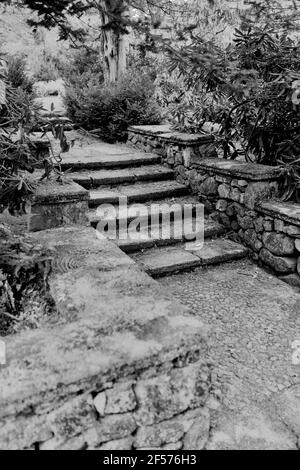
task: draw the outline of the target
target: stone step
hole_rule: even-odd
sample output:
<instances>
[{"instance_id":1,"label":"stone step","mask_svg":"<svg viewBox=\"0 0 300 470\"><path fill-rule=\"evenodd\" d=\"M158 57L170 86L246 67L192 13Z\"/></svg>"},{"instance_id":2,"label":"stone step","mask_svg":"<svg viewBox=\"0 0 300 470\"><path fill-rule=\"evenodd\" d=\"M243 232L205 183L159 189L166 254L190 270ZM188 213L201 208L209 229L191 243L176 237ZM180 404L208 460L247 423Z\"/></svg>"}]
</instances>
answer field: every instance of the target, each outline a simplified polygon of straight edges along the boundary
<instances>
[{"instance_id":1,"label":"stone step","mask_svg":"<svg viewBox=\"0 0 300 470\"><path fill-rule=\"evenodd\" d=\"M117 226L122 225L123 227L127 225L133 220L138 217L143 221L149 221L150 223L151 218L161 222L163 215L170 214L170 220L174 220L175 214L179 215L183 213L185 207L193 208L195 210L197 203L194 196L182 196L184 197L167 198L154 201L150 200L144 202L142 210L139 203L135 203L124 206L109 206L105 208L99 207L101 208L90 209L87 214L89 220L92 226L95 228L100 220L104 220L108 223L117 222Z\"/></svg>"},{"instance_id":2,"label":"stone step","mask_svg":"<svg viewBox=\"0 0 300 470\"><path fill-rule=\"evenodd\" d=\"M122 183L134 183L138 181L159 181L174 178L174 171L161 165L144 165L146 166L129 168L88 171L74 172L68 174L68 177L82 186L88 189L97 187L101 185L114 185Z\"/></svg>"},{"instance_id":3,"label":"stone step","mask_svg":"<svg viewBox=\"0 0 300 470\"><path fill-rule=\"evenodd\" d=\"M130 167L144 165L153 165L161 162L161 158L157 155L144 153L107 154L99 154L73 155L64 156L60 166L63 171L70 170L78 171L81 170L95 170Z\"/></svg>"},{"instance_id":4,"label":"stone step","mask_svg":"<svg viewBox=\"0 0 300 470\"><path fill-rule=\"evenodd\" d=\"M158 224L149 226L147 220L138 233L133 227L131 238L128 239L128 235L127 230L119 231L119 238L117 241L118 246L126 253L132 253L154 247L178 244L184 242L193 242L196 238L196 233L199 237L202 233L203 238L211 238L216 237L222 234L226 231L225 227L208 218L204 220L204 225L196 226L195 218L191 217L184 217L184 225L183 223L182 216L177 214L174 221L169 224L168 221ZM130 236L130 229L129 231L129 238Z\"/></svg>"},{"instance_id":5,"label":"stone step","mask_svg":"<svg viewBox=\"0 0 300 470\"><path fill-rule=\"evenodd\" d=\"M132 257L145 271L154 277L157 277L191 269L201 266L206 266L230 261L240 259L247 256L248 252L246 248L239 244L226 239L217 239L215 240L205 241L204 247L199 250L194 244L188 244L187 249L185 244L180 245L149 249L142 253L134 254Z\"/></svg>"},{"instance_id":6,"label":"stone step","mask_svg":"<svg viewBox=\"0 0 300 470\"><path fill-rule=\"evenodd\" d=\"M118 204L121 197L127 197L127 202L137 202L141 203L145 201L162 199L168 197L174 197L187 194L189 191L188 187L172 180L168 180L160 182L153 182L142 184L138 183L130 185L117 186L113 188L104 186L98 189L90 191L90 198L89 205L91 207L103 204Z\"/></svg>"}]
</instances>

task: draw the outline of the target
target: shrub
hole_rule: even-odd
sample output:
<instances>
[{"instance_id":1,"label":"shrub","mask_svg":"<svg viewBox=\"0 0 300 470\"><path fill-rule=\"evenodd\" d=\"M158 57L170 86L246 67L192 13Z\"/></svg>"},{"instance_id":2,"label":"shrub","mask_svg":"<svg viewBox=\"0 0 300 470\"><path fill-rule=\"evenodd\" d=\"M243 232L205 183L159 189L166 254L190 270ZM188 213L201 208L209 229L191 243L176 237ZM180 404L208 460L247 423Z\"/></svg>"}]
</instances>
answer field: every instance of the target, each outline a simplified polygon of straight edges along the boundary
<instances>
[{"instance_id":1,"label":"shrub","mask_svg":"<svg viewBox=\"0 0 300 470\"><path fill-rule=\"evenodd\" d=\"M278 33L268 25L255 25L245 30L236 30L234 42L224 50L212 40L208 41L200 35L194 38L193 42L179 50L170 46L169 51L171 59L170 66L172 71L177 70L185 77L186 89L197 93L203 91L212 93L215 105L210 110L205 106L199 106L194 109L194 116L201 126L208 118L221 124L221 135L219 140L224 152L224 157L233 159L242 154L246 160L264 164L281 166L286 179L284 184L283 199L294 197L300 201L300 166L299 162L300 140L299 132L300 126L299 88L300 80L300 61L299 42L296 37L289 36L286 31Z\"/></svg>"},{"instance_id":2,"label":"shrub","mask_svg":"<svg viewBox=\"0 0 300 470\"><path fill-rule=\"evenodd\" d=\"M60 61L58 66L61 76L67 84L67 85L74 86L88 82L94 81L95 84L103 83L104 79L103 68L103 64L101 60L100 54L98 49L86 48L82 48L80 49L70 50L68 58L64 61Z\"/></svg>"},{"instance_id":3,"label":"shrub","mask_svg":"<svg viewBox=\"0 0 300 470\"><path fill-rule=\"evenodd\" d=\"M0 57L0 211L7 207L12 211L24 210L28 197L34 190L35 182L28 176L28 172L32 173L37 165L37 156L38 148L31 138L32 132L37 128L44 130L50 130L60 141L62 151L67 151L69 147L61 125L50 121L40 116L40 106L35 103L33 92L28 84L26 75L20 72L21 68L15 66L8 71ZM44 161L45 167L45 174L43 178L49 175L53 168L53 158L49 157ZM10 72L17 69L19 74Z\"/></svg>"},{"instance_id":4,"label":"shrub","mask_svg":"<svg viewBox=\"0 0 300 470\"><path fill-rule=\"evenodd\" d=\"M136 124L156 124L160 122L160 113L154 97L155 88L154 83L149 77L147 73L137 70L130 70L115 84L110 83L106 84L102 83L98 74L90 76L88 81L79 80L77 84L68 85L66 91L65 102L69 117L80 126L91 131L96 131L99 137L108 142L122 141L126 140L128 126Z\"/></svg>"},{"instance_id":5,"label":"shrub","mask_svg":"<svg viewBox=\"0 0 300 470\"><path fill-rule=\"evenodd\" d=\"M33 91L33 87L34 81L30 79L26 71L26 63L24 59L20 57L9 56L6 58L7 64L7 73L6 77L7 81L12 87L16 89L20 88L30 95Z\"/></svg>"}]
</instances>

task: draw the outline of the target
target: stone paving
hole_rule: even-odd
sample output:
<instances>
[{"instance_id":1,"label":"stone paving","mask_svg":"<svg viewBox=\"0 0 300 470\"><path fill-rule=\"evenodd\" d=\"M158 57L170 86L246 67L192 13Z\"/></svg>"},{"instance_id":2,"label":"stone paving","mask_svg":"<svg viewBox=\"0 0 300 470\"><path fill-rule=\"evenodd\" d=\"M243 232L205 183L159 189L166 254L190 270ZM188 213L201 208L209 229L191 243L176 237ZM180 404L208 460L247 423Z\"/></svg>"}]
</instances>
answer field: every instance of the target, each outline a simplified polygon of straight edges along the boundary
<instances>
[{"instance_id":1,"label":"stone paving","mask_svg":"<svg viewBox=\"0 0 300 470\"><path fill-rule=\"evenodd\" d=\"M211 327L210 358L215 365L214 370L213 384L215 400L210 405L214 411L214 417L211 427L208 449L300 449L300 366L293 365L292 357L293 353L292 343L300 338L300 295L277 279L247 260L230 263L207 269L199 268L193 272L160 279L160 283L173 295L189 308L192 313Z\"/></svg>"}]
</instances>

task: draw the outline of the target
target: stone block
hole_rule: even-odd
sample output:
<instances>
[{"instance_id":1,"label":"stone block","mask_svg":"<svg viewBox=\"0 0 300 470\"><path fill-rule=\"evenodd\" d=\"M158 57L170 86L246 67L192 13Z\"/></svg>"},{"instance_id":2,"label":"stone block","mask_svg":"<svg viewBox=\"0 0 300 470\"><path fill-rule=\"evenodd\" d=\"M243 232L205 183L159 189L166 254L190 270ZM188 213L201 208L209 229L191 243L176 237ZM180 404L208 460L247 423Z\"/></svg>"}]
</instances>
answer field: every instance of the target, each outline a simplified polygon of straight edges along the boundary
<instances>
[{"instance_id":1,"label":"stone block","mask_svg":"<svg viewBox=\"0 0 300 470\"><path fill-rule=\"evenodd\" d=\"M114 388L107 391L107 401L105 410L105 414L112 414L125 413L131 411L135 409L137 405L136 398L133 389L133 382L128 382L122 383L114 385Z\"/></svg>"},{"instance_id":2,"label":"stone block","mask_svg":"<svg viewBox=\"0 0 300 470\"><path fill-rule=\"evenodd\" d=\"M280 219L275 219L274 222L274 230L277 232L284 232L285 230L285 226L284 222Z\"/></svg>"},{"instance_id":3,"label":"stone block","mask_svg":"<svg viewBox=\"0 0 300 470\"><path fill-rule=\"evenodd\" d=\"M237 219L239 224L241 228L242 228L245 230L250 229L254 227L253 219L250 217L248 216L240 217L238 214Z\"/></svg>"},{"instance_id":4,"label":"stone block","mask_svg":"<svg viewBox=\"0 0 300 470\"><path fill-rule=\"evenodd\" d=\"M96 432L98 437L97 443L93 435L91 442L93 446L101 444L107 442L122 439L132 435L137 429L137 425L133 415L133 413L124 413L126 414L110 415L106 416L98 421L95 427Z\"/></svg>"},{"instance_id":5,"label":"stone block","mask_svg":"<svg viewBox=\"0 0 300 470\"><path fill-rule=\"evenodd\" d=\"M276 256L269 251L265 248L262 248L259 255L260 255L261 260L266 264L272 268L278 273L287 274L293 273L296 271L297 265L297 259L292 257L282 257Z\"/></svg>"},{"instance_id":6,"label":"stone block","mask_svg":"<svg viewBox=\"0 0 300 470\"><path fill-rule=\"evenodd\" d=\"M265 232L262 237L264 246L272 253L275 255L280 256L293 255L295 250L295 243L293 239L283 234L274 232Z\"/></svg>"},{"instance_id":7,"label":"stone block","mask_svg":"<svg viewBox=\"0 0 300 470\"><path fill-rule=\"evenodd\" d=\"M82 433L82 431L91 427L96 424L96 414L91 403L89 403L88 396L81 396L71 400L58 409L50 413L47 417L47 421L51 430L52 430L55 436L64 438L65 440L78 434Z\"/></svg>"},{"instance_id":8,"label":"stone block","mask_svg":"<svg viewBox=\"0 0 300 470\"><path fill-rule=\"evenodd\" d=\"M272 232L274 229L274 225L273 220L269 218L265 218L263 221L263 229L268 232Z\"/></svg>"},{"instance_id":9,"label":"stone block","mask_svg":"<svg viewBox=\"0 0 300 470\"><path fill-rule=\"evenodd\" d=\"M199 410L197 416L196 415L193 423L185 435L183 442L183 450L202 450L208 441L209 437L210 427L210 416L208 410L204 409L203 410Z\"/></svg>"},{"instance_id":10,"label":"stone block","mask_svg":"<svg viewBox=\"0 0 300 470\"><path fill-rule=\"evenodd\" d=\"M136 413L136 419L139 425L147 425L157 423L172 418L178 414L183 412L189 408L200 406L206 401L208 388L207 377L203 378L201 370L204 366L197 363L186 367L178 369L174 369L167 374L147 380L141 381L137 384L135 391L139 405L139 408Z\"/></svg>"},{"instance_id":11,"label":"stone block","mask_svg":"<svg viewBox=\"0 0 300 470\"><path fill-rule=\"evenodd\" d=\"M221 212L225 212L227 208L228 204L229 203L225 200L219 200L216 205L216 210L217 210Z\"/></svg>"},{"instance_id":12,"label":"stone block","mask_svg":"<svg viewBox=\"0 0 300 470\"><path fill-rule=\"evenodd\" d=\"M254 221L254 227L257 233L259 233L263 232L264 228L263 224L264 220L263 217L259 216L261 217L257 217Z\"/></svg>"},{"instance_id":13,"label":"stone block","mask_svg":"<svg viewBox=\"0 0 300 470\"><path fill-rule=\"evenodd\" d=\"M288 235L295 238L299 238L300 240L300 227L292 225L289 225L284 228L284 232Z\"/></svg>"},{"instance_id":14,"label":"stone block","mask_svg":"<svg viewBox=\"0 0 300 470\"><path fill-rule=\"evenodd\" d=\"M240 198L241 194L239 189L237 188L232 188L230 192L230 199L231 199L236 202L240 202Z\"/></svg>"},{"instance_id":15,"label":"stone block","mask_svg":"<svg viewBox=\"0 0 300 470\"><path fill-rule=\"evenodd\" d=\"M186 450L193 449L198 449L198 447L192 447L195 443L200 449L201 443L205 444L208 438L209 432L209 425L210 421L209 412L201 408L188 411L172 419L150 426L143 426L139 428L136 434L135 442L134 446L137 448L160 448L165 446L167 449L171 445L180 442L184 437L185 447Z\"/></svg>"},{"instance_id":16,"label":"stone block","mask_svg":"<svg viewBox=\"0 0 300 470\"><path fill-rule=\"evenodd\" d=\"M200 186L199 189L201 194L208 195L216 195L218 191L218 185L214 177L207 177Z\"/></svg>"},{"instance_id":17,"label":"stone block","mask_svg":"<svg viewBox=\"0 0 300 470\"><path fill-rule=\"evenodd\" d=\"M118 451L131 450L132 448L133 442L133 438L131 437L127 437L129 438L115 440L108 442L105 443L98 447L97 446L97 450L108 450L115 451L120 450Z\"/></svg>"},{"instance_id":18,"label":"stone block","mask_svg":"<svg viewBox=\"0 0 300 470\"><path fill-rule=\"evenodd\" d=\"M175 155L175 165L182 165L184 163L183 160L183 156L181 152L179 151L177 151Z\"/></svg>"},{"instance_id":19,"label":"stone block","mask_svg":"<svg viewBox=\"0 0 300 470\"><path fill-rule=\"evenodd\" d=\"M272 197L277 195L278 189L278 182L251 182L247 187L245 193L245 198L244 202L247 207L251 209L254 209L257 203L261 202L265 199L268 199Z\"/></svg>"},{"instance_id":20,"label":"stone block","mask_svg":"<svg viewBox=\"0 0 300 470\"><path fill-rule=\"evenodd\" d=\"M231 183L231 178L229 177L224 176L220 175L216 175L216 181L220 183L232 184Z\"/></svg>"},{"instance_id":21,"label":"stone block","mask_svg":"<svg viewBox=\"0 0 300 470\"><path fill-rule=\"evenodd\" d=\"M287 275L283 276L280 276L279 279L293 287L299 288L300 290L300 276L298 273L295 273ZM299 272L300 270L300 261L299 264Z\"/></svg>"},{"instance_id":22,"label":"stone block","mask_svg":"<svg viewBox=\"0 0 300 470\"><path fill-rule=\"evenodd\" d=\"M221 198L224 199L229 199L230 197L231 188L228 184L224 184L224 183L220 185L219 185L218 189L218 193Z\"/></svg>"},{"instance_id":23,"label":"stone block","mask_svg":"<svg viewBox=\"0 0 300 470\"><path fill-rule=\"evenodd\" d=\"M244 235L244 239L248 246L250 246L254 251L258 252L263 246L262 242L258 240L257 235L254 229L249 229L245 231Z\"/></svg>"},{"instance_id":24,"label":"stone block","mask_svg":"<svg viewBox=\"0 0 300 470\"><path fill-rule=\"evenodd\" d=\"M100 416L104 416L105 412L106 403L107 399L106 394L105 392L100 392L94 399L94 405L97 411Z\"/></svg>"}]
</instances>

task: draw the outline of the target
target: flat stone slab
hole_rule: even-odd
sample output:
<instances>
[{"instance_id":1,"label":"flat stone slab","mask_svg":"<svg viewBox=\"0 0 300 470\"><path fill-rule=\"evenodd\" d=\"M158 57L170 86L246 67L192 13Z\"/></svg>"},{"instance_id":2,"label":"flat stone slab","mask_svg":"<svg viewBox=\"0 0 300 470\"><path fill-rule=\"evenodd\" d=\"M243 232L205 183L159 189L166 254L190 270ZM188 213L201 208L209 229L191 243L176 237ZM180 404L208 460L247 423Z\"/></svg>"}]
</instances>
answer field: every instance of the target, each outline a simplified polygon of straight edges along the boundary
<instances>
[{"instance_id":1,"label":"flat stone slab","mask_svg":"<svg viewBox=\"0 0 300 470\"><path fill-rule=\"evenodd\" d=\"M200 250L192 247L193 244L189 243L187 249L185 249L186 245L177 245L174 247L167 247L150 249L141 254L134 255L133 259L142 266L147 272L153 276L159 276L194 268L200 266L216 264L242 258L247 255L248 250L241 245L227 240L216 239L214 240L205 241L204 247Z\"/></svg>"},{"instance_id":2,"label":"flat stone slab","mask_svg":"<svg viewBox=\"0 0 300 470\"><path fill-rule=\"evenodd\" d=\"M206 171L210 171L211 173L220 174L228 176L235 177L252 181L261 181L273 179L278 179L280 176L280 172L279 168L270 166L247 163L236 161L227 160L227 159L212 158L202 160L197 163L197 168L202 169Z\"/></svg>"},{"instance_id":3,"label":"flat stone slab","mask_svg":"<svg viewBox=\"0 0 300 470\"><path fill-rule=\"evenodd\" d=\"M135 255L134 258L136 262L142 266L145 270L147 272L153 276L159 276L174 273L174 272L193 268L199 266L199 258L191 253L184 250L184 248L175 246L170 248L170 246L164 248L148 250L144 253Z\"/></svg>"},{"instance_id":4,"label":"flat stone slab","mask_svg":"<svg viewBox=\"0 0 300 470\"><path fill-rule=\"evenodd\" d=\"M261 209L264 214L269 215L273 217L278 218L287 222L295 225L300 226L300 204L291 202L269 201L271 202L264 202L259 204L258 208Z\"/></svg>"},{"instance_id":5,"label":"flat stone slab","mask_svg":"<svg viewBox=\"0 0 300 470\"><path fill-rule=\"evenodd\" d=\"M119 187L120 192L124 195L127 196L130 201L142 202L146 200L156 199L168 197L172 197L184 195L189 192L188 187L175 181L168 181L148 183L142 184L131 185Z\"/></svg>"},{"instance_id":6,"label":"flat stone slab","mask_svg":"<svg viewBox=\"0 0 300 470\"><path fill-rule=\"evenodd\" d=\"M234 260L240 259L247 256L248 252L247 248L240 244L227 239L217 239L210 241L206 241L203 248L199 250L190 249L191 253L192 253L200 259L201 265L206 265L217 264L229 261Z\"/></svg>"},{"instance_id":7,"label":"flat stone slab","mask_svg":"<svg viewBox=\"0 0 300 470\"><path fill-rule=\"evenodd\" d=\"M157 137L161 140L168 141L175 143L187 145L195 145L203 143L210 142L214 141L214 136L205 132L196 134L191 134L178 132L172 130L170 125L156 125L152 126L146 125L148 126L132 126L128 128L129 132L137 133L143 135L147 135Z\"/></svg>"},{"instance_id":8,"label":"flat stone slab","mask_svg":"<svg viewBox=\"0 0 300 470\"><path fill-rule=\"evenodd\" d=\"M117 220L118 224L125 221L130 222L138 216L141 220L148 220L151 216L156 219L164 215L170 214L172 220L175 214L182 214L185 205L195 208L197 204L194 197L190 196L183 196L185 197L168 198L155 201L145 201L143 210L141 213L141 209L138 203L133 203L124 208L114 207L108 207L103 210L92 209L87 213L88 218L93 225L97 224L101 220L112 221ZM147 214L144 212L144 207L147 212Z\"/></svg>"},{"instance_id":9,"label":"flat stone slab","mask_svg":"<svg viewBox=\"0 0 300 470\"><path fill-rule=\"evenodd\" d=\"M171 245L185 241L192 241L196 239L195 227L196 229L195 220L189 217L184 217L184 226L183 221L180 216L169 224L168 221L154 226L150 226L147 221L144 222L139 233L139 239L134 238L137 234L135 230L134 230L132 239L118 239L118 246L127 253L131 253L155 246ZM225 227L210 219L205 219L204 225L201 229L205 238L215 237L222 234L226 231Z\"/></svg>"},{"instance_id":10,"label":"flat stone slab","mask_svg":"<svg viewBox=\"0 0 300 470\"><path fill-rule=\"evenodd\" d=\"M141 167L106 170L85 171L73 173L69 173L67 176L77 183L87 187L113 184L128 183L133 183L137 181L158 181L173 178L175 173L171 170L161 165L147 165Z\"/></svg>"},{"instance_id":11,"label":"flat stone slab","mask_svg":"<svg viewBox=\"0 0 300 470\"><path fill-rule=\"evenodd\" d=\"M85 201L89 199L89 195L88 191L83 188L79 185L71 180L64 181L64 183L60 183L53 181L49 180L45 180L38 184L33 197L33 203L44 204L60 204L65 202L76 201Z\"/></svg>"},{"instance_id":12,"label":"flat stone slab","mask_svg":"<svg viewBox=\"0 0 300 470\"><path fill-rule=\"evenodd\" d=\"M199 350L200 358L206 350L206 331L201 322L188 315L186 309L173 299L153 280L139 269L137 265L112 243L104 239L98 239L95 230L91 228L65 228L40 232L32 237L37 241L56 251L50 282L50 289L58 310L58 320L49 327L26 331L20 334L6 337L7 365L0 368L1 387L0 392L0 415L2 419L26 413L30 408L37 414L39 409L50 410L67 396L75 396L84 390L107 388L112 381L130 376L134 372L145 370L154 364L158 365Z\"/></svg>"},{"instance_id":13,"label":"flat stone slab","mask_svg":"<svg viewBox=\"0 0 300 470\"><path fill-rule=\"evenodd\" d=\"M184 195L188 193L188 189L186 186L176 182L176 181L168 181L156 182L149 182L151 183L118 186L112 189L108 188L103 188L96 190L90 191L90 206L98 205L106 203L118 204L120 198L125 196L128 198L128 202L143 202L149 200L159 199L168 197Z\"/></svg>"},{"instance_id":14,"label":"flat stone slab","mask_svg":"<svg viewBox=\"0 0 300 470\"><path fill-rule=\"evenodd\" d=\"M62 170L72 169L76 171L84 169L92 169L115 168L130 167L140 165L152 165L160 162L161 158L157 155L142 153L135 153L127 151L117 154L108 154L103 152L102 148L91 150L88 147L73 155L64 156L61 165Z\"/></svg>"}]
</instances>

